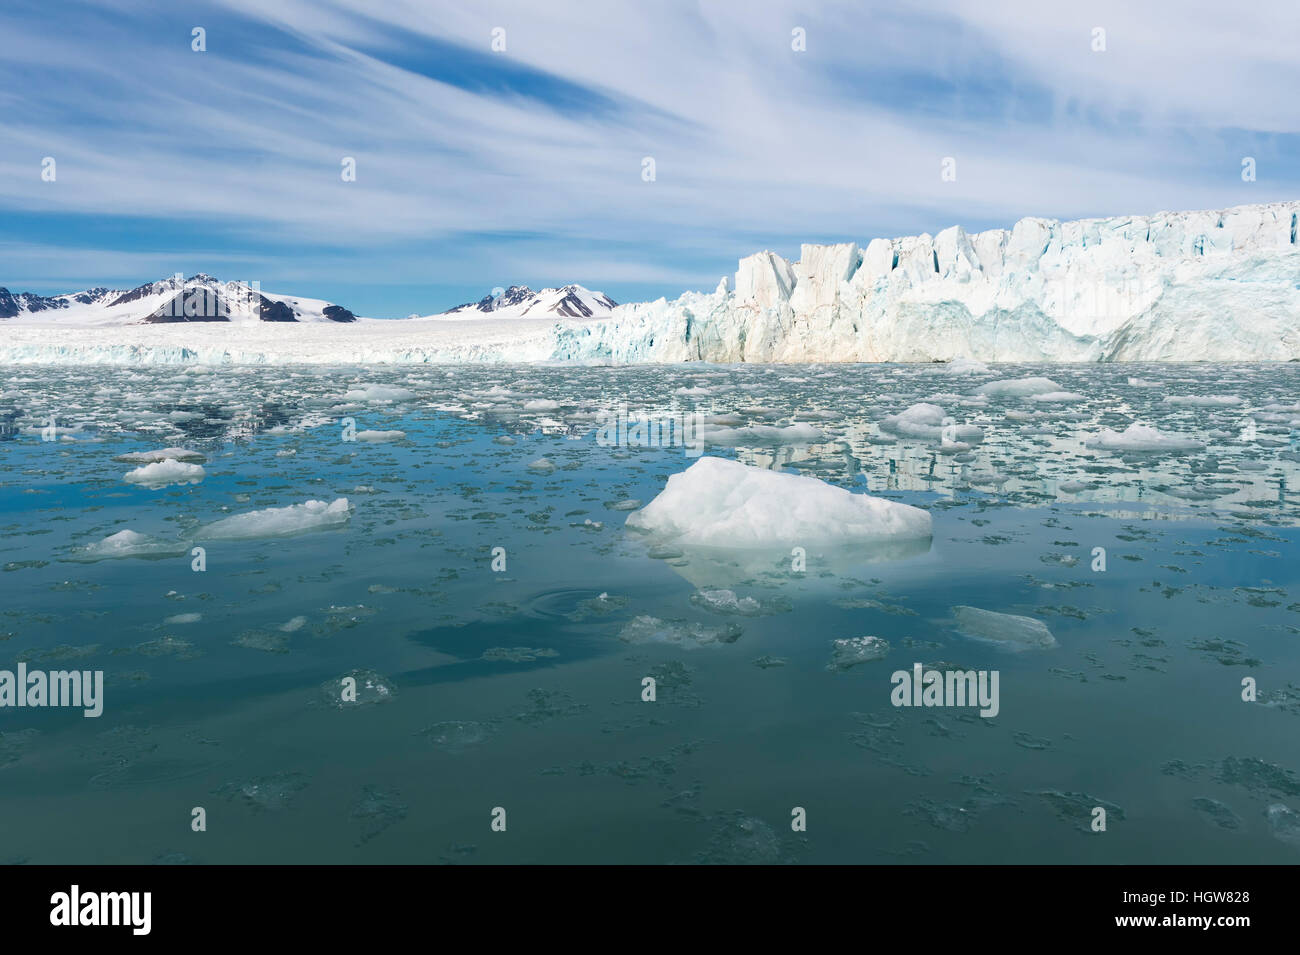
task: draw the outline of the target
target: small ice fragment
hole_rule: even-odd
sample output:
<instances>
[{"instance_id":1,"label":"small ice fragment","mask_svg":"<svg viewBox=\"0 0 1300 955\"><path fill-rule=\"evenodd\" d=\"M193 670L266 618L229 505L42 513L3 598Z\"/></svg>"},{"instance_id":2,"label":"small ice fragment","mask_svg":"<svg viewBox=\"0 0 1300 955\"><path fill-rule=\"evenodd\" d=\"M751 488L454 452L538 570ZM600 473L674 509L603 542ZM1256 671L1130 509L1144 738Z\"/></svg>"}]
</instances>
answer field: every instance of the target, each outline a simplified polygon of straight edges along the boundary
<instances>
[{"instance_id":1,"label":"small ice fragment","mask_svg":"<svg viewBox=\"0 0 1300 955\"><path fill-rule=\"evenodd\" d=\"M875 635L834 640L831 660L827 665L826 669L834 671L843 671L860 664L885 658L890 650L890 643Z\"/></svg>"},{"instance_id":2,"label":"small ice fragment","mask_svg":"<svg viewBox=\"0 0 1300 955\"><path fill-rule=\"evenodd\" d=\"M185 463L172 459L164 460L141 466L124 475L125 481L153 488L158 488L172 484L192 484L201 482L207 474L201 465Z\"/></svg>"},{"instance_id":3,"label":"small ice fragment","mask_svg":"<svg viewBox=\"0 0 1300 955\"><path fill-rule=\"evenodd\" d=\"M984 610L968 606L957 606L952 608L956 621L956 629L968 636L993 642L1017 649L1039 648L1044 649L1057 647L1057 642L1043 622L1033 618Z\"/></svg>"},{"instance_id":4,"label":"small ice fragment","mask_svg":"<svg viewBox=\"0 0 1300 955\"><path fill-rule=\"evenodd\" d=\"M190 463L203 463L206 459L202 453L181 448L166 448L158 450L124 453L113 458L115 462L131 464L147 464L164 461L168 459Z\"/></svg>"},{"instance_id":5,"label":"small ice fragment","mask_svg":"<svg viewBox=\"0 0 1300 955\"><path fill-rule=\"evenodd\" d=\"M125 529L74 552L74 559L93 561L104 559L135 557L159 557L175 555L184 552L189 547L184 542L174 541L162 541L129 529Z\"/></svg>"}]
</instances>

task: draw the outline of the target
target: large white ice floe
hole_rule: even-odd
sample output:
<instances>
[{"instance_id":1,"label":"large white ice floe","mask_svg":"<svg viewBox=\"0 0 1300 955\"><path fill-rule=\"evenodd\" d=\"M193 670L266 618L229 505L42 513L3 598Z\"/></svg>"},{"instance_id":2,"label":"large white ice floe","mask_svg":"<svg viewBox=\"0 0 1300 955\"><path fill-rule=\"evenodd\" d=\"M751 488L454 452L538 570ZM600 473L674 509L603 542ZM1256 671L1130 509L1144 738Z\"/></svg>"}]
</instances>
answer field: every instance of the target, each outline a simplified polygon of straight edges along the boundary
<instances>
[{"instance_id":1,"label":"large white ice floe","mask_svg":"<svg viewBox=\"0 0 1300 955\"><path fill-rule=\"evenodd\" d=\"M395 386L379 384L364 384L350 389L344 394L343 399L350 402L370 401L375 402L387 402L408 400L414 396L411 390Z\"/></svg>"},{"instance_id":2,"label":"large white ice floe","mask_svg":"<svg viewBox=\"0 0 1300 955\"><path fill-rule=\"evenodd\" d=\"M1063 389L1049 378L1041 377L1027 377L1029 378L998 380L984 384L974 390L976 394L995 396L1026 397L1048 394L1060 394Z\"/></svg>"},{"instance_id":3,"label":"large white ice floe","mask_svg":"<svg viewBox=\"0 0 1300 955\"><path fill-rule=\"evenodd\" d=\"M845 490L812 477L767 470L716 457L702 457L683 472L670 476L664 490L644 508L630 515L626 525L677 545L737 549L778 545L805 545L835 542L882 542L931 538L933 528L929 513L919 508Z\"/></svg>"},{"instance_id":4,"label":"large white ice floe","mask_svg":"<svg viewBox=\"0 0 1300 955\"><path fill-rule=\"evenodd\" d=\"M348 498L339 498L331 503L315 500L289 506L263 509L218 520L201 529L196 537L206 540L241 540L280 537L344 524L351 518Z\"/></svg>"},{"instance_id":5,"label":"large white ice floe","mask_svg":"<svg viewBox=\"0 0 1300 955\"><path fill-rule=\"evenodd\" d=\"M1142 452L1179 451L1194 451L1204 448L1204 443L1184 436L1167 434L1153 427L1135 422L1120 433L1106 427L1085 442L1086 447L1103 450Z\"/></svg>"}]
</instances>

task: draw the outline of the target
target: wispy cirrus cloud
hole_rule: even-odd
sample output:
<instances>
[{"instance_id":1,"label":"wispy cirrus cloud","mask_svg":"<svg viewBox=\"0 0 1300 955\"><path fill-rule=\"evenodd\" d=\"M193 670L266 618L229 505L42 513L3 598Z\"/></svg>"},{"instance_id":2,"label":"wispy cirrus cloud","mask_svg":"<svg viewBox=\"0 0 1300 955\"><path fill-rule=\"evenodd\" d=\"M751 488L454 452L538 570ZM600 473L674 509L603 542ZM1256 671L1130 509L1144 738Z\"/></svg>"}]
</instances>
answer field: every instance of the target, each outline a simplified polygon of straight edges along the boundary
<instances>
[{"instance_id":1,"label":"wispy cirrus cloud","mask_svg":"<svg viewBox=\"0 0 1300 955\"><path fill-rule=\"evenodd\" d=\"M1293 51L1300 13L1283 1L1224 10L1209 3L1093 4L1073 11L1020 2L824 3L809 11L779 0L663 4L335 2L229 0L188 5L75 2L7 5L0 14L0 202L10 245L26 240L34 254L10 255L0 284L39 289L144 281L144 265L188 272L230 264L272 286L332 295L371 315L427 311L474 297L493 284L581 281L628 300L713 284L742 255L765 246L795 255L798 243L1008 224L1026 213L1063 217L1219 206L1294 197L1300 189L1300 122L1291 101L1300 73ZM1241 181L1240 160L1256 157L1259 181ZM941 158L956 158L957 181L940 180ZM57 182L39 178L44 156L57 159ZM190 50L193 27L206 29L207 52ZM339 177L344 156L357 160L356 182ZM1090 47L1094 27L1106 29L1106 52ZM642 181L642 159L655 158L656 181ZM791 49L796 26L806 32L806 51ZM491 48L497 28L504 30L505 51Z\"/></svg>"}]
</instances>

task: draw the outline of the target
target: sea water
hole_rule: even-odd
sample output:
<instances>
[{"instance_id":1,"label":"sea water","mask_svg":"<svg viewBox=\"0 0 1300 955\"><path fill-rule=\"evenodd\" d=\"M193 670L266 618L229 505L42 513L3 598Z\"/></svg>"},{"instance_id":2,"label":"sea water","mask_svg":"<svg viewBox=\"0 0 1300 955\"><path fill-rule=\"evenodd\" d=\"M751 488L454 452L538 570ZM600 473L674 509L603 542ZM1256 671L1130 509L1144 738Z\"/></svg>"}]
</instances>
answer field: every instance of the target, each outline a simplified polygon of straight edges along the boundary
<instances>
[{"instance_id":1,"label":"sea water","mask_svg":"<svg viewBox=\"0 0 1300 955\"><path fill-rule=\"evenodd\" d=\"M102 715L66 707L0 707L0 821L3 861L42 863L637 863L1294 862L1300 859L1300 594L1296 593L1300 392L1295 365L947 366L937 365L752 366L27 367L4 370L0 400L0 669L103 672ZM702 453L679 443L599 439L599 429L617 415L700 424L703 452L927 509L934 538L907 548L805 548L701 555L627 530L624 521ZM892 674L928 668L996 673L1000 699L992 718L971 707L894 705ZM1151 451L1104 439L1137 423L1171 440ZM182 449L190 465L127 478L160 449ZM1050 384L982 387L1040 377Z\"/></svg>"}]
</instances>

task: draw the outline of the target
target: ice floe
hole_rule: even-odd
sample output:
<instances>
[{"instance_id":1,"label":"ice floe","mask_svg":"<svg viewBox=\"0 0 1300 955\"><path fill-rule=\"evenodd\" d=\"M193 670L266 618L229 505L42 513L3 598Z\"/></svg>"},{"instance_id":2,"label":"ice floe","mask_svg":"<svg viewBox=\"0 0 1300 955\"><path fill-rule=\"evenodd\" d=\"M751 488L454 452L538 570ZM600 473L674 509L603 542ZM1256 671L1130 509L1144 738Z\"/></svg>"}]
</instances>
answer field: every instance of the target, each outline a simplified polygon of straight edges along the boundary
<instances>
[{"instance_id":1,"label":"ice floe","mask_svg":"<svg viewBox=\"0 0 1300 955\"><path fill-rule=\"evenodd\" d=\"M126 482L156 488L174 484L196 484L202 481L207 474L201 465L186 463L169 458L139 467L123 475Z\"/></svg>"},{"instance_id":2,"label":"ice floe","mask_svg":"<svg viewBox=\"0 0 1300 955\"><path fill-rule=\"evenodd\" d=\"M1192 451L1204 448L1204 444L1193 439L1165 433L1153 427L1136 422L1131 424L1121 433L1108 428L1103 429L1096 435L1084 443L1086 447L1103 450L1146 452L1167 451Z\"/></svg>"},{"instance_id":3,"label":"ice floe","mask_svg":"<svg viewBox=\"0 0 1300 955\"><path fill-rule=\"evenodd\" d=\"M644 508L629 515L627 526L677 544L729 548L840 541L883 541L932 537L930 513L915 507L848 491L815 478L776 472L715 457L704 457L679 474L670 476L664 490Z\"/></svg>"},{"instance_id":4,"label":"ice floe","mask_svg":"<svg viewBox=\"0 0 1300 955\"><path fill-rule=\"evenodd\" d=\"M134 557L159 557L172 556L184 552L188 546L184 541L164 541L129 529L125 529L76 551L72 555L73 559L89 561L108 559Z\"/></svg>"},{"instance_id":5,"label":"ice floe","mask_svg":"<svg viewBox=\"0 0 1300 955\"><path fill-rule=\"evenodd\" d=\"M342 525L349 520L351 512L347 498L339 498L331 503L315 500L289 506L259 510L222 519L203 527L198 535L199 539L214 540L242 540L281 537L314 530Z\"/></svg>"},{"instance_id":6,"label":"ice floe","mask_svg":"<svg viewBox=\"0 0 1300 955\"><path fill-rule=\"evenodd\" d=\"M622 628L619 634L620 640L634 644L666 643L687 648L733 643L744 633L736 624L712 627L696 622L689 623L677 620L664 620L648 615L639 615Z\"/></svg>"},{"instance_id":7,"label":"ice floe","mask_svg":"<svg viewBox=\"0 0 1300 955\"><path fill-rule=\"evenodd\" d=\"M168 459L181 462L194 463L203 463L206 459L205 455L199 452L177 447L170 447L165 449L124 453L113 458L115 462L131 464L146 464L162 462Z\"/></svg>"},{"instance_id":8,"label":"ice floe","mask_svg":"<svg viewBox=\"0 0 1300 955\"><path fill-rule=\"evenodd\" d=\"M1025 377L1027 378L996 380L975 388L974 394L1005 397L1012 396L1032 396L1051 393L1058 393L1063 391L1060 385L1047 377Z\"/></svg>"},{"instance_id":9,"label":"ice floe","mask_svg":"<svg viewBox=\"0 0 1300 955\"><path fill-rule=\"evenodd\" d=\"M1057 641L1043 622L1034 618L990 611L968 606L956 606L952 608L956 629L965 635L1015 649L1045 649L1057 647Z\"/></svg>"},{"instance_id":10,"label":"ice floe","mask_svg":"<svg viewBox=\"0 0 1300 955\"><path fill-rule=\"evenodd\" d=\"M343 401L358 402L389 402L406 400L414 397L414 393L408 389L396 386L379 384L367 384L348 390L343 397Z\"/></svg>"}]
</instances>

